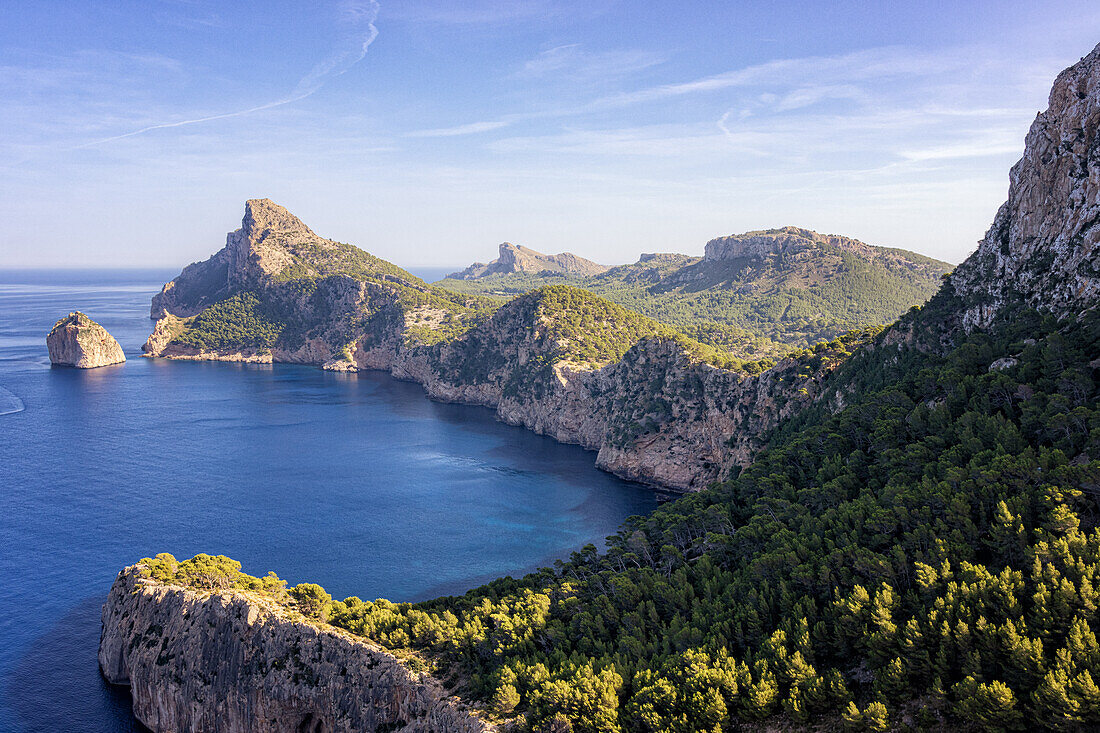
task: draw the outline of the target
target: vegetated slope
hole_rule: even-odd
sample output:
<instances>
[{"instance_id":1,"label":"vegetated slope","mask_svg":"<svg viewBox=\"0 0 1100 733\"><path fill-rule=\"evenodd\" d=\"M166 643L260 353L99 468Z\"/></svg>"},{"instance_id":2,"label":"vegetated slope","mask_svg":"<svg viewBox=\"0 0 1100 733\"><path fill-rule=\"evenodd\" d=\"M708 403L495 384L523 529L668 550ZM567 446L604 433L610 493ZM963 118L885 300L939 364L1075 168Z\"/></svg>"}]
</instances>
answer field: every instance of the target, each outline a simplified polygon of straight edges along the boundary
<instances>
[{"instance_id":1,"label":"vegetated slope","mask_svg":"<svg viewBox=\"0 0 1100 733\"><path fill-rule=\"evenodd\" d=\"M506 297L548 283L571 283L680 329L695 338L745 356L775 355L792 346L803 346L855 328L894 321L910 307L925 302L936 290L951 265L904 250L874 247L852 239L791 227L720 238L708 243L705 258L665 254L643 255L637 263L615 267L591 277L543 271L485 275L477 278L445 279L436 284L459 293Z\"/></svg>"},{"instance_id":2,"label":"vegetated slope","mask_svg":"<svg viewBox=\"0 0 1100 733\"><path fill-rule=\"evenodd\" d=\"M602 556L589 546L555 569L514 581L506 578L458 597L414 605L348 600L326 604L327 621L390 647L426 654L436 674L503 715L522 714L538 730L611 731L689 731L717 729L778 716L780 726L798 727L822 716L860 728L968 723L984 729L1017 728L1026 718L1047 729L1100 721L1096 612L1100 579L1100 534L1096 528L1100 465L1088 457L1100 450L1100 397L1090 359L1100 352L1100 323L1091 316L1069 327L1032 315L993 336L977 333L943 356L898 349L887 340L853 364L847 376L891 385L864 394L846 409L779 442L733 482L670 504L650 517L629 521ZM1017 364L991 373L988 366L1011 353Z\"/></svg>"},{"instance_id":3,"label":"vegetated slope","mask_svg":"<svg viewBox=\"0 0 1100 733\"><path fill-rule=\"evenodd\" d=\"M350 599L325 604L329 622L396 648L415 648L466 694L541 731L712 731L754 723L793 728L838 724L854 729L931 728L1084 730L1100 725L1100 324L1100 216L1100 85L1100 46L1057 78L1048 109L1033 123L1005 205L981 245L924 309L914 309L832 373L816 401L777 430L770 447L735 479L627 522L602 555L589 545L558 566L517 580L502 579L464 595L411 605ZM1013 282L987 278L1013 272Z\"/></svg>"}]
</instances>

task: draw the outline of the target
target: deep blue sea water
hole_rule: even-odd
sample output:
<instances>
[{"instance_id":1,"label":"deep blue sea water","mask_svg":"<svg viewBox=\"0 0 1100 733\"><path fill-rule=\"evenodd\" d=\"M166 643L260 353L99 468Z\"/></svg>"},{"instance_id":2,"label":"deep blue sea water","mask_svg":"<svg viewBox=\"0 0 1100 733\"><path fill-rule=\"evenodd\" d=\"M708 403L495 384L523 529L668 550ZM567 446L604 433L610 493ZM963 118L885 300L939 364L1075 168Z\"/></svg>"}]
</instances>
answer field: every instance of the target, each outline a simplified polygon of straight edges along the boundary
<instances>
[{"instance_id":1,"label":"deep blue sea water","mask_svg":"<svg viewBox=\"0 0 1100 733\"><path fill-rule=\"evenodd\" d=\"M149 329L149 298L174 272L0 272L0 731L135 731L127 693L104 684L96 666L100 606L119 568L162 550L183 558L199 552L230 554L254 575L273 570L291 583L317 581L336 596L414 600L463 591L483 581L544 566L588 542L599 543L629 515L649 512L656 506L652 492L598 471L591 453L497 422L489 409L434 403L414 384L399 382L382 373L342 375L307 367L174 362L138 358ZM79 308L117 337L128 355L126 364L87 371L49 366L44 337L56 319Z\"/></svg>"}]
</instances>

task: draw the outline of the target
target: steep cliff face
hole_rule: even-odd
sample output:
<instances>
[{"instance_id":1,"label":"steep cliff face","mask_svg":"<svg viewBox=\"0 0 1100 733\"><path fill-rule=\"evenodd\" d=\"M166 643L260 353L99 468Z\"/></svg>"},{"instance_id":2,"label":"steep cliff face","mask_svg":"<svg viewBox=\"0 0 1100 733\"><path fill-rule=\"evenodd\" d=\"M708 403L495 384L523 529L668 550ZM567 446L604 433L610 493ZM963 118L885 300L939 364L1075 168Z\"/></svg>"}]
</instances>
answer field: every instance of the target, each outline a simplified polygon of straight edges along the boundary
<instances>
[{"instance_id":1,"label":"steep cliff face","mask_svg":"<svg viewBox=\"0 0 1100 733\"><path fill-rule=\"evenodd\" d=\"M49 356L52 364L82 368L93 368L125 362L125 356L117 340L99 324L80 312L73 312L57 321L46 338Z\"/></svg>"},{"instance_id":2,"label":"steep cliff face","mask_svg":"<svg viewBox=\"0 0 1100 733\"><path fill-rule=\"evenodd\" d=\"M667 335L639 333L637 342L602 366L582 362L565 347L566 341L534 304L542 293L536 292L511 302L461 339L427 348L381 347L369 351L355 350L353 364L358 368L388 369L397 377L420 382L434 399L492 406L502 421L598 452L596 465L619 476L663 488L695 492L728 475L733 468L747 463L779 421L815 396L824 378L844 356L842 348L822 348L817 356L788 359L757 375L713 366L691 353L690 343Z\"/></svg>"},{"instance_id":3,"label":"steep cliff face","mask_svg":"<svg viewBox=\"0 0 1100 733\"><path fill-rule=\"evenodd\" d=\"M449 274L448 278L460 280L473 280L495 275L517 273L538 273L542 272L586 277L599 274L610 268L567 252L551 255L546 255L526 247L506 242L499 245L499 253L498 258L489 263L475 263L461 271Z\"/></svg>"},{"instance_id":4,"label":"steep cliff face","mask_svg":"<svg viewBox=\"0 0 1100 733\"><path fill-rule=\"evenodd\" d=\"M476 733L495 730L445 692L441 684L428 675L413 672L392 655L366 641L334 628L293 618L287 610L260 595L241 591L206 592L157 583L143 576L137 564L119 574L104 605L98 663L108 682L130 686L136 717L154 732L221 731L228 733L358 733L380 731L414 733Z\"/></svg>"},{"instance_id":5,"label":"steep cliff face","mask_svg":"<svg viewBox=\"0 0 1100 733\"><path fill-rule=\"evenodd\" d=\"M1100 45L1058 76L1050 93L1048 109L1037 116L1026 137L1024 155L1011 170L1008 198L975 253L959 266L949 280L949 290L963 300L961 323L965 331L988 327L1007 305L1021 303L1061 316L1093 308L1100 297L1100 70Z\"/></svg>"},{"instance_id":6,"label":"steep cliff face","mask_svg":"<svg viewBox=\"0 0 1100 733\"><path fill-rule=\"evenodd\" d=\"M421 383L434 399L495 407L500 420L597 452L597 466L620 477L678 491L698 491L727 476L733 468L747 464L779 421L811 402L819 393L824 380L847 354L844 346L823 347L816 354L787 359L758 375L720 368L700 360L677 339L658 336L642 338L618 360L600 368L563 360L536 329L522 329L523 338L512 338L507 328L496 322L497 328L479 328L475 337L431 350L375 350L355 353L355 368L389 369L395 376Z\"/></svg>"},{"instance_id":7,"label":"steep cliff face","mask_svg":"<svg viewBox=\"0 0 1100 733\"><path fill-rule=\"evenodd\" d=\"M302 222L285 209L265 198L246 201L242 227L228 234L225 247L206 261L190 265L176 278L165 285L161 292L152 299L151 318L158 319L168 314L180 317L192 316L238 289L258 286L264 278L273 276L294 262L287 245L313 245L321 248L330 243L316 235Z\"/></svg>"},{"instance_id":8,"label":"steep cliff face","mask_svg":"<svg viewBox=\"0 0 1100 733\"><path fill-rule=\"evenodd\" d=\"M847 354L841 348L821 348L815 357L784 359L772 368L753 376L718 368L691 359L678 342L654 339L642 342L619 362L596 376L593 393L601 398L609 424L598 454L597 465L620 476L686 490L701 490L714 481L727 478L733 469L748 465L767 436L780 422L814 400L824 380Z\"/></svg>"}]
</instances>

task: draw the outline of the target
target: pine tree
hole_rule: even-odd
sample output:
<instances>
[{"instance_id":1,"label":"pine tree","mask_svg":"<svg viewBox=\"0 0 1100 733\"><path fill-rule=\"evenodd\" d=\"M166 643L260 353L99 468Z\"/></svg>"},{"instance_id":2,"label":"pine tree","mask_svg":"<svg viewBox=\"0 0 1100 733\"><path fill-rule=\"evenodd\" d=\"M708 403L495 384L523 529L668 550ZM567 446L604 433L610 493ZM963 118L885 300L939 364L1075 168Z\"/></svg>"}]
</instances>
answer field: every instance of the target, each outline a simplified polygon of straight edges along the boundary
<instances>
[{"instance_id":1,"label":"pine tree","mask_svg":"<svg viewBox=\"0 0 1100 733\"><path fill-rule=\"evenodd\" d=\"M1023 716L1017 708L1015 695L1009 687L999 680L994 680L988 683L977 683L971 676L958 685L956 711L959 716L984 730L993 731L1008 731L1023 729Z\"/></svg>"}]
</instances>

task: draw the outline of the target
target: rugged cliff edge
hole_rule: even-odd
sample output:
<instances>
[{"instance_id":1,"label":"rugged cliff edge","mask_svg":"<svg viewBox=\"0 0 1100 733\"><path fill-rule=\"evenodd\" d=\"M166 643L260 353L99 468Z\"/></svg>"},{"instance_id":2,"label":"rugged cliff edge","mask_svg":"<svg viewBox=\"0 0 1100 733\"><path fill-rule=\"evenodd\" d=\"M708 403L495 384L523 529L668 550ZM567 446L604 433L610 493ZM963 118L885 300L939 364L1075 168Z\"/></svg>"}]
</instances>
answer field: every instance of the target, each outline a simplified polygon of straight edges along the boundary
<instances>
[{"instance_id":1,"label":"rugged cliff edge","mask_svg":"<svg viewBox=\"0 0 1100 733\"><path fill-rule=\"evenodd\" d=\"M423 385L432 398L495 407L502 420L599 452L597 465L621 476L674 490L698 490L749 460L778 421L815 396L822 378L845 354L849 344L840 342L776 364L740 363L651 320L575 287L553 285L522 295L505 304L445 291L357 248L321 238L284 209L267 200L249 200L241 229L228 234L226 247L205 262L189 266L153 299L152 314L158 323L144 348L147 355L167 358L306 363L334 370L379 369Z\"/></svg>"},{"instance_id":2,"label":"rugged cliff edge","mask_svg":"<svg viewBox=\"0 0 1100 733\"><path fill-rule=\"evenodd\" d=\"M1100 299L1100 73L1100 45L1079 62L1060 73L1051 90L1048 109L1037 116L1026 137L1024 156L1011 168L1009 194L977 250L950 277L947 290L963 301L960 323L966 331L988 327L1008 306L1024 305L1062 316L1095 308Z\"/></svg>"},{"instance_id":3,"label":"rugged cliff edge","mask_svg":"<svg viewBox=\"0 0 1100 733\"><path fill-rule=\"evenodd\" d=\"M80 312L72 312L56 322L46 339L50 359L52 364L88 369L125 362L125 355L117 340L99 324Z\"/></svg>"},{"instance_id":4,"label":"rugged cliff edge","mask_svg":"<svg viewBox=\"0 0 1100 733\"><path fill-rule=\"evenodd\" d=\"M446 733L472 733L495 730L444 692L438 680L412 671L395 657L363 639L334 628L291 617L290 611L259 594L236 590L202 591L159 583L143 575L141 564L124 569L113 585L103 610L99 665L108 682L130 686L136 718L155 732L222 731L229 733L324 733L390 731Z\"/></svg>"}]
</instances>

